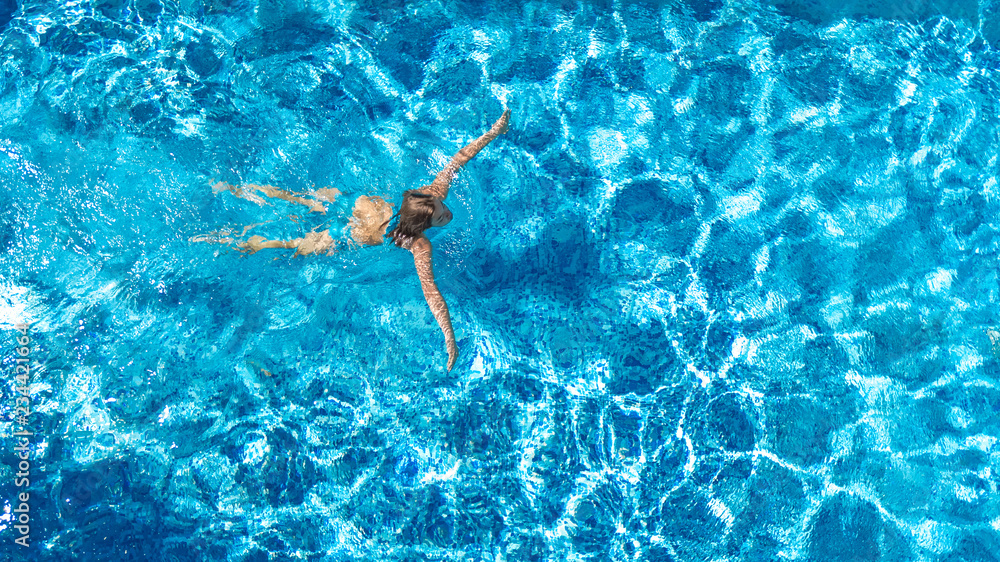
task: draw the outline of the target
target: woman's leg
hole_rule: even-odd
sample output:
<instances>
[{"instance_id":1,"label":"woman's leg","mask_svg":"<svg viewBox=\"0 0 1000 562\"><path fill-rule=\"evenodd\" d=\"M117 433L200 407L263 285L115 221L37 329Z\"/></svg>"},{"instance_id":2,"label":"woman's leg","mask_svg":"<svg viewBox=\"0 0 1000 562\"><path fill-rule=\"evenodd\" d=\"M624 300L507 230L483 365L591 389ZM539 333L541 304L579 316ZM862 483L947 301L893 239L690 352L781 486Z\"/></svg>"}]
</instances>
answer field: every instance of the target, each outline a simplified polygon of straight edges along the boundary
<instances>
[{"instance_id":1,"label":"woman's leg","mask_svg":"<svg viewBox=\"0 0 1000 562\"><path fill-rule=\"evenodd\" d=\"M256 235L244 242L237 244L241 251L252 254L263 249L296 249L296 253L292 256L306 255L322 253L331 254L335 249L336 243L329 234L328 230L307 233L305 237L288 240L268 240L262 236Z\"/></svg>"},{"instance_id":2,"label":"woman's leg","mask_svg":"<svg viewBox=\"0 0 1000 562\"><path fill-rule=\"evenodd\" d=\"M333 202L340 193L338 189L324 188L309 192L305 195L314 197L319 200L309 199L273 186L265 185L247 184L241 187L235 186L218 181L212 188L215 193L226 190L231 191L234 195L254 202L260 205L265 205L265 200L253 192L259 191L270 198L280 199L309 207L310 211L325 214L327 209L320 201Z\"/></svg>"}]
</instances>

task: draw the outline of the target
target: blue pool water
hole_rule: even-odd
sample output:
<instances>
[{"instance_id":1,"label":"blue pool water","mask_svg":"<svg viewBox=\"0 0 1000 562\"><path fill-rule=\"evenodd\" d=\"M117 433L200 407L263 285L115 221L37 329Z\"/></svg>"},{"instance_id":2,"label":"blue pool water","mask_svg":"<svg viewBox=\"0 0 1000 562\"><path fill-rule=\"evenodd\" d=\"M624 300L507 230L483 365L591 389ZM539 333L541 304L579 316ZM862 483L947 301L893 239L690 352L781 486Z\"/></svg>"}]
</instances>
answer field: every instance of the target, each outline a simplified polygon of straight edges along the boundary
<instances>
[{"instance_id":1,"label":"blue pool water","mask_svg":"<svg viewBox=\"0 0 1000 562\"><path fill-rule=\"evenodd\" d=\"M997 156L1000 143L997 4L991 0L950 5L715 1L501 1L117 0L18 3L0 0L0 286L1 365L0 554L4 560L281 560L618 561L895 560L987 561L1000 559L1000 404ZM426 306L408 253L391 247L344 247L333 255L291 258L292 251L267 250L247 257L223 244L191 241L250 225L267 237L298 237L316 227L343 225L356 196L380 196L398 205L401 191L425 184L457 149L489 127L505 107L512 110L511 128L463 170L448 199L456 220L431 234L438 285L450 306L462 355L449 374L441 334ZM31 323L30 487L17 487L16 322ZM217 182L268 184L299 192L328 186L344 194L320 219L280 200L263 206L211 188ZM16 545L19 492L30 495L30 547Z\"/></svg>"}]
</instances>

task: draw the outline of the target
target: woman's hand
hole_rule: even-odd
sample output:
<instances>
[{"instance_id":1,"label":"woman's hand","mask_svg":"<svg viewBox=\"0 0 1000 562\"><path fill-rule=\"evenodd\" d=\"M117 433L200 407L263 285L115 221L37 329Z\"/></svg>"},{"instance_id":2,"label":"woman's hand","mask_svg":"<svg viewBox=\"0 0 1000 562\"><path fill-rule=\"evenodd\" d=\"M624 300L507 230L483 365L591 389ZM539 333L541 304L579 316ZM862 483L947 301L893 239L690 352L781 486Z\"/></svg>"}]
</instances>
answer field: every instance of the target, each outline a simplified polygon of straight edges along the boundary
<instances>
[{"instance_id":1,"label":"woman's hand","mask_svg":"<svg viewBox=\"0 0 1000 562\"><path fill-rule=\"evenodd\" d=\"M457 345L453 340L447 344L448 358L447 371L451 372L450 371L453 367L457 359L459 353Z\"/></svg>"},{"instance_id":2,"label":"woman's hand","mask_svg":"<svg viewBox=\"0 0 1000 562\"><path fill-rule=\"evenodd\" d=\"M509 121L511 110L507 109L493 126L493 130L494 129L500 130L498 134L505 134L508 130Z\"/></svg>"}]
</instances>

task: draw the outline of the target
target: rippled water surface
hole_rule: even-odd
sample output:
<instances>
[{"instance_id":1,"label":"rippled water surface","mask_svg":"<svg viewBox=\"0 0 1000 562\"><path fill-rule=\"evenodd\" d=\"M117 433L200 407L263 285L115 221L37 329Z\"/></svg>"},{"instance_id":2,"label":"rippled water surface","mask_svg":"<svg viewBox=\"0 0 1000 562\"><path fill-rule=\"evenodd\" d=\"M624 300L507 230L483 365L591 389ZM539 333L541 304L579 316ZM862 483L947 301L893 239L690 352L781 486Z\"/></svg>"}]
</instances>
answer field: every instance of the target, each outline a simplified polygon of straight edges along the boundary
<instances>
[{"instance_id":1,"label":"rippled water surface","mask_svg":"<svg viewBox=\"0 0 1000 562\"><path fill-rule=\"evenodd\" d=\"M11 438L0 455L1 554L23 560L323 560L613 560L617 561L886 560L1000 560L1000 431L997 153L1000 146L995 3L812 6L792 2L461 1L96 0L71 2L0 2L0 294L3 435L17 431L14 322L32 325L31 547L14 544L18 461ZM489 127L506 107L512 109L511 129L474 159L456 180L448 200L456 220L431 234L438 285L450 306L462 355L449 374L441 334L425 303L407 251L341 245L334 255L295 257L286 249L246 255L216 240L250 233L289 239L323 227L339 236L357 196L381 196L398 206L401 191L427 183L454 152ZM212 187L219 183L273 185L300 194L327 187L342 192L323 216L279 199L255 202Z\"/></svg>"}]
</instances>

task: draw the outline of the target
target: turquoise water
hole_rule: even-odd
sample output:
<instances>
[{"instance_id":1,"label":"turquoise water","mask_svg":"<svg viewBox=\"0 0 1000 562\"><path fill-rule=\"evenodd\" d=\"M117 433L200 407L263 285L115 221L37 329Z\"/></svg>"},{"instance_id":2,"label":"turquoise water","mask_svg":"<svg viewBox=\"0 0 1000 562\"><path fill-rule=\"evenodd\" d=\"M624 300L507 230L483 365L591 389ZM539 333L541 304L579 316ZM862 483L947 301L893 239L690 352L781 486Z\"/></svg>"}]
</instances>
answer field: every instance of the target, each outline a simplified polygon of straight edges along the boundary
<instances>
[{"instance_id":1,"label":"turquoise water","mask_svg":"<svg viewBox=\"0 0 1000 562\"><path fill-rule=\"evenodd\" d=\"M997 237L1000 69L993 3L824 6L743 2L373 2L108 0L19 4L0 0L0 321L3 332L2 435L16 432L15 322L32 324L30 547L18 546L15 440L6 438L0 466L0 554L23 560L463 560L693 561L698 560L1000 560L1000 420ZM449 374L440 332L422 297L409 253L390 247L343 247L333 255L297 257L274 249L251 255L193 239L257 224L253 233L285 238L343 224L357 195L381 196L398 205L401 191L425 184L457 149L489 127L505 107L512 110L511 128L464 169L448 197L456 220L431 234L437 282L451 309L462 356ZM322 218L279 200L263 206L211 188L218 181L275 185L298 193L328 186L344 193Z\"/></svg>"}]
</instances>

